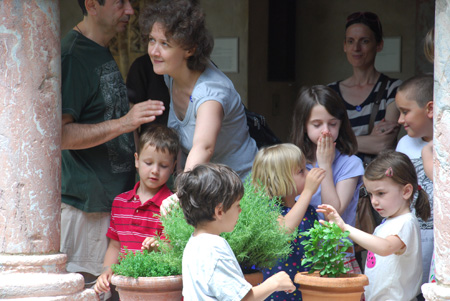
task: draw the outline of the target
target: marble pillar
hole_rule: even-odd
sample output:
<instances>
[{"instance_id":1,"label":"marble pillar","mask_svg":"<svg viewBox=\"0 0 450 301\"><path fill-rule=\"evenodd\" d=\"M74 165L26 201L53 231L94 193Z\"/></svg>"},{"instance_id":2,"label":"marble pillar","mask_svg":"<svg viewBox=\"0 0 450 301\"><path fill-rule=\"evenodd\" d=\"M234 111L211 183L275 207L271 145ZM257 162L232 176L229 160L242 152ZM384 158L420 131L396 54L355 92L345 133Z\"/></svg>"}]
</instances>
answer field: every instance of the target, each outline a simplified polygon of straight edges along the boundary
<instances>
[{"instance_id":1,"label":"marble pillar","mask_svg":"<svg viewBox=\"0 0 450 301\"><path fill-rule=\"evenodd\" d=\"M434 95L434 200L434 230L436 274L436 283L422 285L422 291L426 300L450 300L450 147L450 58L450 0L436 0L435 30Z\"/></svg>"},{"instance_id":2,"label":"marble pillar","mask_svg":"<svg viewBox=\"0 0 450 301\"><path fill-rule=\"evenodd\" d=\"M76 274L65 273L66 254L59 254L60 234L60 159L60 140L61 122L59 4L57 0L1 0L0 7L2 19L0 23L0 166L1 173L0 182L0 299L32 298L51 300L93 300L97 298L93 290L84 290L83 276Z\"/></svg>"}]
</instances>

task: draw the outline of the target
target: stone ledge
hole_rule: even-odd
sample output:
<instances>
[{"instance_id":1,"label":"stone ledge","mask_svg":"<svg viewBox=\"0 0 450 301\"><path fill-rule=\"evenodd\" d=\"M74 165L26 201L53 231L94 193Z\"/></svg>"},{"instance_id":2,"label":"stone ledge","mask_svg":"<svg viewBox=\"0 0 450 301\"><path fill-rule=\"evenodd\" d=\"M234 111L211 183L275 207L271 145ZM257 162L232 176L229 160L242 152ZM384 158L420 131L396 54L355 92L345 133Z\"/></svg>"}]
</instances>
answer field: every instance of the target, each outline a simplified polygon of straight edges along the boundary
<instances>
[{"instance_id":1,"label":"stone ledge","mask_svg":"<svg viewBox=\"0 0 450 301\"><path fill-rule=\"evenodd\" d=\"M422 285L421 289L426 301L439 301L450 300L450 287L442 286L436 283L426 283Z\"/></svg>"},{"instance_id":2,"label":"stone ledge","mask_svg":"<svg viewBox=\"0 0 450 301\"><path fill-rule=\"evenodd\" d=\"M0 281L1 285L0 290L0 299L9 298L50 297L74 295L80 293L84 290L84 280L82 275L74 273L66 274L22 273L2 273L0 276Z\"/></svg>"},{"instance_id":3,"label":"stone ledge","mask_svg":"<svg viewBox=\"0 0 450 301\"><path fill-rule=\"evenodd\" d=\"M93 289L86 289L84 291L70 295L59 296L49 297L35 297L27 298L15 299L17 298L11 299L4 299L2 300L17 301L50 301L98 301L100 297L98 297Z\"/></svg>"},{"instance_id":4,"label":"stone ledge","mask_svg":"<svg viewBox=\"0 0 450 301\"><path fill-rule=\"evenodd\" d=\"M65 273L66 271L65 267L67 258L66 254L24 255L0 255L0 273L10 272L11 273Z\"/></svg>"}]
</instances>

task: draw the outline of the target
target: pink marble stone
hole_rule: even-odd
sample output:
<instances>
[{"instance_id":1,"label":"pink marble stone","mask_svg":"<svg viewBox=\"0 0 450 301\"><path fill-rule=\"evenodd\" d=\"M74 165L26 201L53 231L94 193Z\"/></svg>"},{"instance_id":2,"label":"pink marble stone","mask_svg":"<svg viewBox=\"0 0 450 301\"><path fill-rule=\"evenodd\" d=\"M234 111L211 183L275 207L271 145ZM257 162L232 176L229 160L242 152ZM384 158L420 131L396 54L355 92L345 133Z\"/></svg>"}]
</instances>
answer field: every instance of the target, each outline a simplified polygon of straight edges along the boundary
<instances>
[{"instance_id":1,"label":"pink marble stone","mask_svg":"<svg viewBox=\"0 0 450 301\"><path fill-rule=\"evenodd\" d=\"M67 256L64 254L56 254L52 255L0 255L0 273L11 273L15 272L22 273L65 273L66 271L65 264L66 266Z\"/></svg>"},{"instance_id":2,"label":"pink marble stone","mask_svg":"<svg viewBox=\"0 0 450 301\"><path fill-rule=\"evenodd\" d=\"M450 61L450 49L448 46L450 39L450 0L436 0L435 49L434 77L435 81L434 86L434 147L434 201L434 234L436 275L436 283L427 283L422 286L422 291L426 300L450 300L450 159L450 112L449 108L450 104L450 66L448 62Z\"/></svg>"},{"instance_id":3,"label":"pink marble stone","mask_svg":"<svg viewBox=\"0 0 450 301\"><path fill-rule=\"evenodd\" d=\"M60 131L61 127L60 90L60 51L59 28L59 10L58 1L32 1L2 0L2 10L8 13L8 17L3 18L0 28L0 53L2 58L0 62L0 125L0 167L3 173L0 182L0 253L17 254L34 254L55 253L59 251L60 231Z\"/></svg>"},{"instance_id":4,"label":"pink marble stone","mask_svg":"<svg viewBox=\"0 0 450 301\"><path fill-rule=\"evenodd\" d=\"M60 234L60 168L61 155L60 146L61 118L59 12L59 0L1 0L0 4L3 14L0 30L0 166L2 173L0 180L0 299L67 300L99 300L94 290L84 290L84 278L79 274L65 272L66 254L59 254Z\"/></svg>"},{"instance_id":5,"label":"pink marble stone","mask_svg":"<svg viewBox=\"0 0 450 301\"><path fill-rule=\"evenodd\" d=\"M39 298L47 300L98 300L98 296L93 289L84 290L84 280L82 275L75 273L65 273L66 254L56 254L54 255L0 255L0 299L31 299L35 300Z\"/></svg>"}]
</instances>

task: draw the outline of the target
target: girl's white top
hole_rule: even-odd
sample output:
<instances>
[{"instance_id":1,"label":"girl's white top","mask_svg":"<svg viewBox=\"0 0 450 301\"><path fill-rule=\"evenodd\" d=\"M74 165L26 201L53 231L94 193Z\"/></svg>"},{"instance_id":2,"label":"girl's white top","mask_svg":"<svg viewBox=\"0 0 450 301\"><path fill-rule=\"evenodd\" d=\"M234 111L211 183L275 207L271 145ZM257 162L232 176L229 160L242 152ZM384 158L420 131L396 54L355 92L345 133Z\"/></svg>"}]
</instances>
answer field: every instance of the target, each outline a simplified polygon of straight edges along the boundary
<instances>
[{"instance_id":1,"label":"girl's white top","mask_svg":"<svg viewBox=\"0 0 450 301\"><path fill-rule=\"evenodd\" d=\"M365 293L366 301L393 300L405 301L412 300L420 293L420 289L422 278L422 260L420 242L421 241L419 224L416 217L411 212L397 217L385 219L375 230L374 235L385 238L391 235L395 235L399 237L406 246L405 252L400 255L393 254L388 256L381 256L368 251L365 269L365 273L369 279L369 285L365 287Z\"/></svg>"}]
</instances>

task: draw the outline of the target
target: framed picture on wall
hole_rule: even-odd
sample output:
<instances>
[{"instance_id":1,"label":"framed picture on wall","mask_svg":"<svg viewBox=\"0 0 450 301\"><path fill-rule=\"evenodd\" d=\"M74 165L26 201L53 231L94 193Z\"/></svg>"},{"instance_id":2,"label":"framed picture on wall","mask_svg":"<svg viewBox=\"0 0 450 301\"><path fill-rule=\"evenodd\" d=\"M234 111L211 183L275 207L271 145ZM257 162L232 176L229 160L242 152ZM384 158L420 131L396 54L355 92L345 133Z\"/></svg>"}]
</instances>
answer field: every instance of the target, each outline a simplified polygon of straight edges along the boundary
<instances>
[{"instance_id":1,"label":"framed picture on wall","mask_svg":"<svg viewBox=\"0 0 450 301\"><path fill-rule=\"evenodd\" d=\"M401 37L384 37L383 39L384 43L383 50L377 54L375 63L375 67L378 71L383 72L401 72Z\"/></svg>"},{"instance_id":2,"label":"framed picture on wall","mask_svg":"<svg viewBox=\"0 0 450 301\"><path fill-rule=\"evenodd\" d=\"M218 67L222 72L231 73L239 73L239 53L238 49L239 45L237 36L232 38L214 38L214 48L211 55L211 59Z\"/></svg>"}]
</instances>

